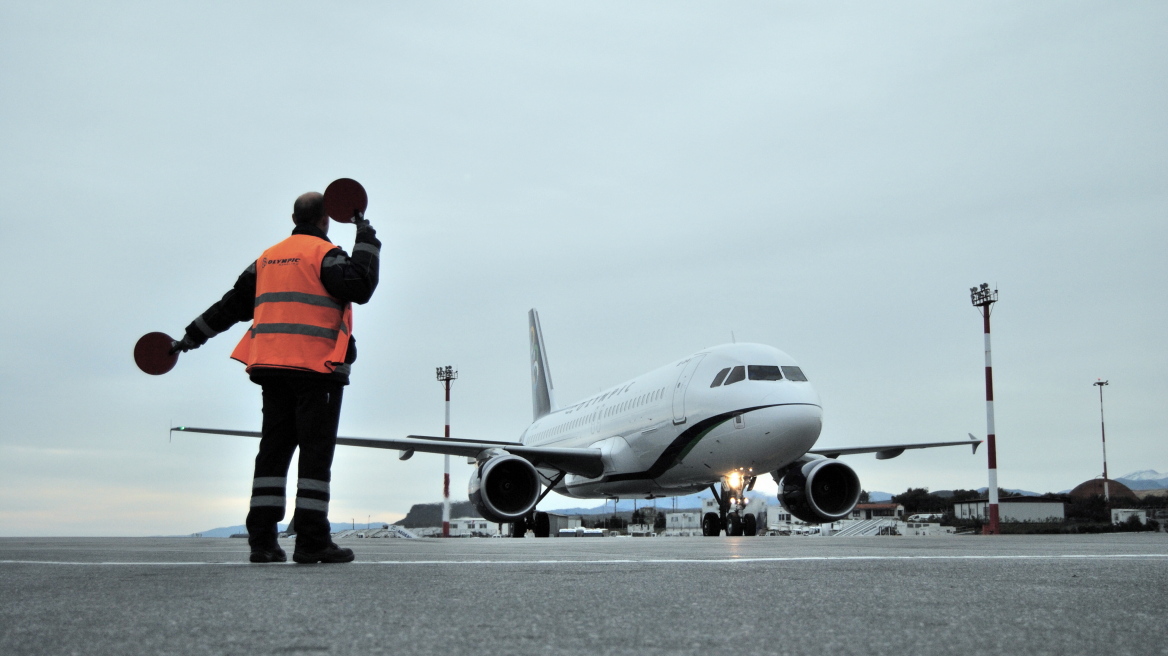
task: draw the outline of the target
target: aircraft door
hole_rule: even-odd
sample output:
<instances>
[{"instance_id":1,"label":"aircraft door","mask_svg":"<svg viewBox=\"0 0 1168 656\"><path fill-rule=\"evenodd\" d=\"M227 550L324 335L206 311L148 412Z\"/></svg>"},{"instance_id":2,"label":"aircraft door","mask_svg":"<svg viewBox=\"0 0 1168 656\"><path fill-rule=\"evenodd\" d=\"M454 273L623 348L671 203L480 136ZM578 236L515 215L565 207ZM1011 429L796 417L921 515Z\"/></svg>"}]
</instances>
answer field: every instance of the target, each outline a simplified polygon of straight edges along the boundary
<instances>
[{"instance_id":1,"label":"aircraft door","mask_svg":"<svg viewBox=\"0 0 1168 656\"><path fill-rule=\"evenodd\" d=\"M682 370L673 389L672 403L673 409L673 423L678 425L686 422L685 398L686 390L695 370L705 354L699 354L677 365Z\"/></svg>"}]
</instances>

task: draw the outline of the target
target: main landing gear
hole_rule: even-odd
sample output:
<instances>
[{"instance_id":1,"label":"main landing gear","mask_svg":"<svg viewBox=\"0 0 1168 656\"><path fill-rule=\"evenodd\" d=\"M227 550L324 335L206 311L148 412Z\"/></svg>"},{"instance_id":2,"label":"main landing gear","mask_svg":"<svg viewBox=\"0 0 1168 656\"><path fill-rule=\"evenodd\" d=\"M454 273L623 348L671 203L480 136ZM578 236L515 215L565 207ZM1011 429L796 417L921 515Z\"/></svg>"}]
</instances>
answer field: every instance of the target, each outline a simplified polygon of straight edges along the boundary
<instances>
[{"instance_id":1,"label":"main landing gear","mask_svg":"<svg viewBox=\"0 0 1168 656\"><path fill-rule=\"evenodd\" d=\"M709 512L704 515L702 523L703 535L711 537L719 535L724 529L727 536L756 536L758 531L757 519L753 513L744 513L747 502L744 492L753 488L756 478L752 476L747 477L738 472L733 472L722 479L718 491L712 484L710 489L719 506L719 512Z\"/></svg>"},{"instance_id":2,"label":"main landing gear","mask_svg":"<svg viewBox=\"0 0 1168 656\"><path fill-rule=\"evenodd\" d=\"M512 521L512 538L523 538L528 530L531 530L536 538L543 538L550 537L550 519L547 512L539 512L535 510L539 502L543 500L547 495L565 476L566 472L560 471L557 476L549 481L546 488L538 498L530 511L524 516Z\"/></svg>"},{"instance_id":3,"label":"main landing gear","mask_svg":"<svg viewBox=\"0 0 1168 656\"><path fill-rule=\"evenodd\" d=\"M547 512L540 512L532 511L526 516L515 520L512 524L512 537L519 538L523 538L528 530L532 531L535 537L539 538L544 537L550 537L550 520Z\"/></svg>"}]
</instances>

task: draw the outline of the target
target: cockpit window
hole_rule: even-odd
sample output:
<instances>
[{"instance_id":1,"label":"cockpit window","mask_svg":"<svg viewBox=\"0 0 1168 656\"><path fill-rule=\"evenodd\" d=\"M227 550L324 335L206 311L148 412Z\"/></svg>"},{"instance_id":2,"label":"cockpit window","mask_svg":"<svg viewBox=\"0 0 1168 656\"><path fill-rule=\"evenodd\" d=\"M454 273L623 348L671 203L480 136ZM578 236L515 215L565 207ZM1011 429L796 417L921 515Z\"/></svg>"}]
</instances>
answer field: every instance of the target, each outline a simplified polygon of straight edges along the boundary
<instances>
[{"instance_id":1,"label":"cockpit window","mask_svg":"<svg viewBox=\"0 0 1168 656\"><path fill-rule=\"evenodd\" d=\"M711 387L716 387L720 385L726 377L729 372L730 372L730 368L725 368L718 372L710 386Z\"/></svg>"},{"instance_id":2,"label":"cockpit window","mask_svg":"<svg viewBox=\"0 0 1168 656\"><path fill-rule=\"evenodd\" d=\"M783 366L782 370L788 380L798 382L808 382L807 378L798 366Z\"/></svg>"},{"instance_id":3,"label":"cockpit window","mask_svg":"<svg viewBox=\"0 0 1168 656\"><path fill-rule=\"evenodd\" d=\"M781 380L783 377L779 366L763 365L750 365L748 368L748 376L750 380L755 380L772 381Z\"/></svg>"},{"instance_id":4,"label":"cockpit window","mask_svg":"<svg viewBox=\"0 0 1168 656\"><path fill-rule=\"evenodd\" d=\"M745 366L736 366L731 371L725 382L725 385L729 385L744 380L746 376Z\"/></svg>"}]
</instances>

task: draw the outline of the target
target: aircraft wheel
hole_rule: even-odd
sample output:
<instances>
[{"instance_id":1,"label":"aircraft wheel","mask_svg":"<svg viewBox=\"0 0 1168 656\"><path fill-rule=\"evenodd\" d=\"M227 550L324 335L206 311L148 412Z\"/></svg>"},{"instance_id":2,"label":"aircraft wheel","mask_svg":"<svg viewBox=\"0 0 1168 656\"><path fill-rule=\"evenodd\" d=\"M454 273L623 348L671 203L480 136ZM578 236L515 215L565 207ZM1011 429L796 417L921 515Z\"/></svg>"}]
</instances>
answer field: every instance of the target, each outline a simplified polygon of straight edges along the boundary
<instances>
[{"instance_id":1,"label":"aircraft wheel","mask_svg":"<svg viewBox=\"0 0 1168 656\"><path fill-rule=\"evenodd\" d=\"M550 536L550 521L547 512L536 512L534 516L534 524L533 528L534 536L538 538L545 538Z\"/></svg>"},{"instance_id":2,"label":"aircraft wheel","mask_svg":"<svg viewBox=\"0 0 1168 656\"><path fill-rule=\"evenodd\" d=\"M717 513L709 512L704 515L702 524L703 534L705 536L718 536L721 531L721 521Z\"/></svg>"},{"instance_id":3,"label":"aircraft wheel","mask_svg":"<svg viewBox=\"0 0 1168 656\"><path fill-rule=\"evenodd\" d=\"M527 528L525 518L518 518L512 522L512 537L517 538L524 538Z\"/></svg>"},{"instance_id":4,"label":"aircraft wheel","mask_svg":"<svg viewBox=\"0 0 1168 656\"><path fill-rule=\"evenodd\" d=\"M737 512L727 515L727 524L726 531L728 536L739 536L743 535L743 529L741 520Z\"/></svg>"},{"instance_id":5,"label":"aircraft wheel","mask_svg":"<svg viewBox=\"0 0 1168 656\"><path fill-rule=\"evenodd\" d=\"M748 513L743 518L743 523L742 527L743 535L748 536L757 536L757 521L755 515Z\"/></svg>"}]
</instances>

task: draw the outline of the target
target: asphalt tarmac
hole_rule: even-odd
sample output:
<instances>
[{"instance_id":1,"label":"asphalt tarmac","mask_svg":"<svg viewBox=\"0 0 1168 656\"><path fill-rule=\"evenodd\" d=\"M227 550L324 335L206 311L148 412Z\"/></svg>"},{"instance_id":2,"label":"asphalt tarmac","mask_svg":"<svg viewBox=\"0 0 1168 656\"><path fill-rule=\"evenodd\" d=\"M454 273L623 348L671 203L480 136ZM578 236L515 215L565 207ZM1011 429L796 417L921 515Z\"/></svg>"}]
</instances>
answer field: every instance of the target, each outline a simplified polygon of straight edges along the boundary
<instances>
[{"instance_id":1,"label":"asphalt tarmac","mask_svg":"<svg viewBox=\"0 0 1168 656\"><path fill-rule=\"evenodd\" d=\"M158 655L186 654L868 654L1168 654L1168 533L1077 536L778 538L351 539L344 543L357 551L358 561L347 565L248 564L245 540L174 538L90 539L86 538L0 539L0 654Z\"/></svg>"}]
</instances>

